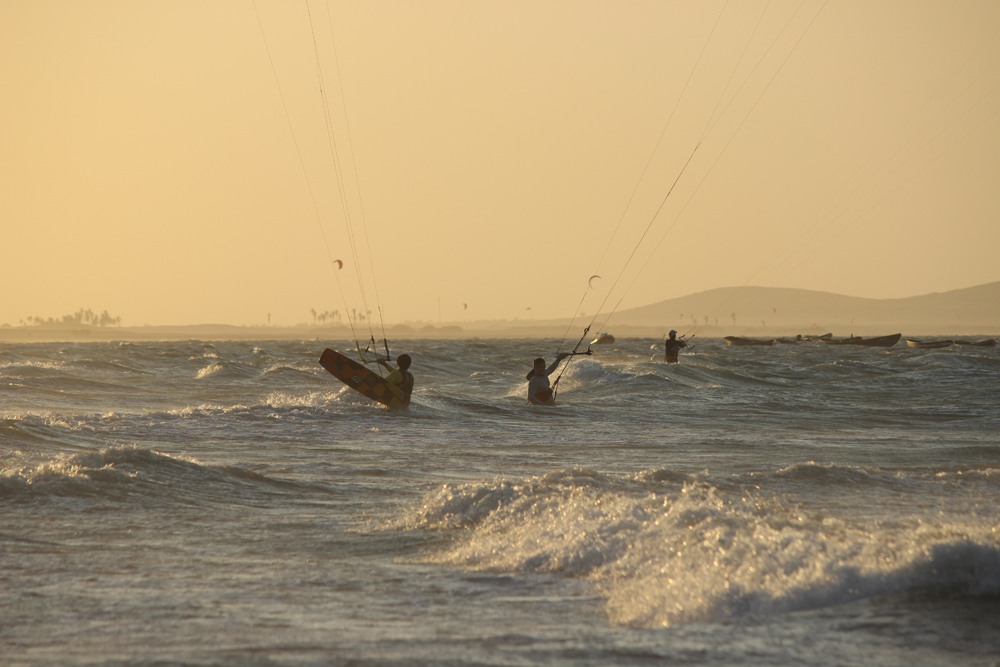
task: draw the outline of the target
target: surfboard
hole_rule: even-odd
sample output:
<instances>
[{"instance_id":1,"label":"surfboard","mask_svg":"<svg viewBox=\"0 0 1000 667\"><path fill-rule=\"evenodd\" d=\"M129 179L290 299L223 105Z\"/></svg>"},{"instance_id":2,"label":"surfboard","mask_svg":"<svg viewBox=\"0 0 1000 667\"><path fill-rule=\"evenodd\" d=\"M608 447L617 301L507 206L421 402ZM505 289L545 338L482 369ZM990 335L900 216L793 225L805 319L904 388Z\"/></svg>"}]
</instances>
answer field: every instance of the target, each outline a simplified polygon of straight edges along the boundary
<instances>
[{"instance_id":1,"label":"surfboard","mask_svg":"<svg viewBox=\"0 0 1000 667\"><path fill-rule=\"evenodd\" d=\"M325 369L344 383L361 394L386 406L391 409L400 409L405 407L405 396L401 390L361 364L331 349L325 349L320 358L320 363Z\"/></svg>"}]
</instances>

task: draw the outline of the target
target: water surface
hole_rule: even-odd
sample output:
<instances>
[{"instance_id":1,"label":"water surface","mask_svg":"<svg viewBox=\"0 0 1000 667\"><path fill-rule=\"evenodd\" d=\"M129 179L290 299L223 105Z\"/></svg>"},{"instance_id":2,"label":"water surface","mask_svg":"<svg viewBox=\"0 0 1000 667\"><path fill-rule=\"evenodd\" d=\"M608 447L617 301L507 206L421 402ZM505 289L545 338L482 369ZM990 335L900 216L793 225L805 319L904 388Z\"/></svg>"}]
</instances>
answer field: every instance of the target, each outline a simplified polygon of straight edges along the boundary
<instances>
[{"instance_id":1,"label":"water surface","mask_svg":"<svg viewBox=\"0 0 1000 667\"><path fill-rule=\"evenodd\" d=\"M406 341L418 384L409 413L391 413L346 388L317 364L323 347L350 349L345 342L216 342L4 344L0 349L0 652L6 665L107 664L647 665L995 665L1000 649L1000 353L997 349L849 349L817 345L735 349L707 339L667 366L648 339L626 339L573 362L562 378L556 407L525 406L526 374L535 356L553 357L557 342L516 340Z\"/></svg>"}]
</instances>

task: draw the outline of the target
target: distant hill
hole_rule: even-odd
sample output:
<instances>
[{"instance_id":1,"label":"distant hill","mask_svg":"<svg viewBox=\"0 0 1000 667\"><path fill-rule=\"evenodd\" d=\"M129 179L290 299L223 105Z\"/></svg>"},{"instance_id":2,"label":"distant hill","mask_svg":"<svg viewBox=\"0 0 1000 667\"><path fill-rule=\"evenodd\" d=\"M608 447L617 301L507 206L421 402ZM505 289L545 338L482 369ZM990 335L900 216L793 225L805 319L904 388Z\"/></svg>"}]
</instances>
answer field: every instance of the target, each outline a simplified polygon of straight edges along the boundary
<instances>
[{"instance_id":1,"label":"distant hill","mask_svg":"<svg viewBox=\"0 0 1000 667\"><path fill-rule=\"evenodd\" d=\"M898 299L869 299L801 289L753 287L741 288L718 288L615 313L605 328L618 338L661 336L670 329L706 338L733 335L784 335L831 332L838 336L901 333L912 336L929 335L1000 335L1000 281L969 288ZM241 326L212 324L180 326L107 327L37 325L0 328L0 341L48 341L167 340L190 339L213 340L254 340L285 339L321 341L350 341L352 332L344 326ZM386 326L389 340L416 338L575 338L590 321L580 316L572 325L568 320L467 321L440 323L436 326L424 322ZM595 317L595 327L602 327L606 316Z\"/></svg>"},{"instance_id":2,"label":"distant hill","mask_svg":"<svg viewBox=\"0 0 1000 667\"><path fill-rule=\"evenodd\" d=\"M843 330L847 326L864 327L877 326L910 331L940 329L963 331L986 328L1000 331L1000 281L973 287L898 299L869 299L801 289L760 287L718 288L619 312L613 318L614 325L689 327L695 321L704 327L706 315L710 326L735 330L743 328L811 328L814 323L820 328Z\"/></svg>"}]
</instances>

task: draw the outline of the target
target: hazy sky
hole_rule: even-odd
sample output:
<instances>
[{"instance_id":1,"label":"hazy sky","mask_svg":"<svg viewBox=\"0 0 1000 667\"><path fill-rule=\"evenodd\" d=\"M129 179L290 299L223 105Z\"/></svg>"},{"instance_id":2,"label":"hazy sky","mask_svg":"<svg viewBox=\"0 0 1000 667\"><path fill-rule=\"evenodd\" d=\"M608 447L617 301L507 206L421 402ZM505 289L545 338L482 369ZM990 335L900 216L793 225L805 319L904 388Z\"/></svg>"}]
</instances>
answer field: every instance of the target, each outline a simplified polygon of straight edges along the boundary
<instances>
[{"instance_id":1,"label":"hazy sky","mask_svg":"<svg viewBox=\"0 0 1000 667\"><path fill-rule=\"evenodd\" d=\"M67 314L82 307L121 316L124 324L259 323L291 324L311 320L309 310L360 309L358 262L371 310L380 302L387 322L438 319L438 302L445 320L571 316L593 273L602 275L582 307L592 313L622 270L626 271L608 303L631 307L721 286L751 284L808 288L866 297L898 297L959 288L1000 279L1000 2L847 0L622 2L302 2L274 1L64 2L0 0L0 323ZM333 155L339 158L354 242L352 251ZM329 132L316 62L323 72ZM335 276L331 258L346 264Z\"/></svg>"}]
</instances>

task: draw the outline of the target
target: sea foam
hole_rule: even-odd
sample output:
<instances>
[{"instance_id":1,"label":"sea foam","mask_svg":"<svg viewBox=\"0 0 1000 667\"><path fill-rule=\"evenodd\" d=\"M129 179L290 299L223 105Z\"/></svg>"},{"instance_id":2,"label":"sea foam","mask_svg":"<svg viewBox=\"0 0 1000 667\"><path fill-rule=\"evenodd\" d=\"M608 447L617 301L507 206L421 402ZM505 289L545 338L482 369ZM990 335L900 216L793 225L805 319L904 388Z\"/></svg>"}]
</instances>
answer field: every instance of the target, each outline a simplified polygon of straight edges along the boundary
<instances>
[{"instance_id":1,"label":"sea foam","mask_svg":"<svg viewBox=\"0 0 1000 667\"><path fill-rule=\"evenodd\" d=\"M443 485L393 525L397 528L454 531L455 542L427 560L482 570L525 574L543 573L591 579L605 598L610 621L624 626L649 627L823 608L869 597L927 590L947 595L1000 595L1000 528L996 520L961 520L915 515L887 522L868 517L806 511L737 478L714 484L704 475L684 475L655 471L622 478L577 468L521 481L499 480L484 484Z\"/></svg>"}]
</instances>

